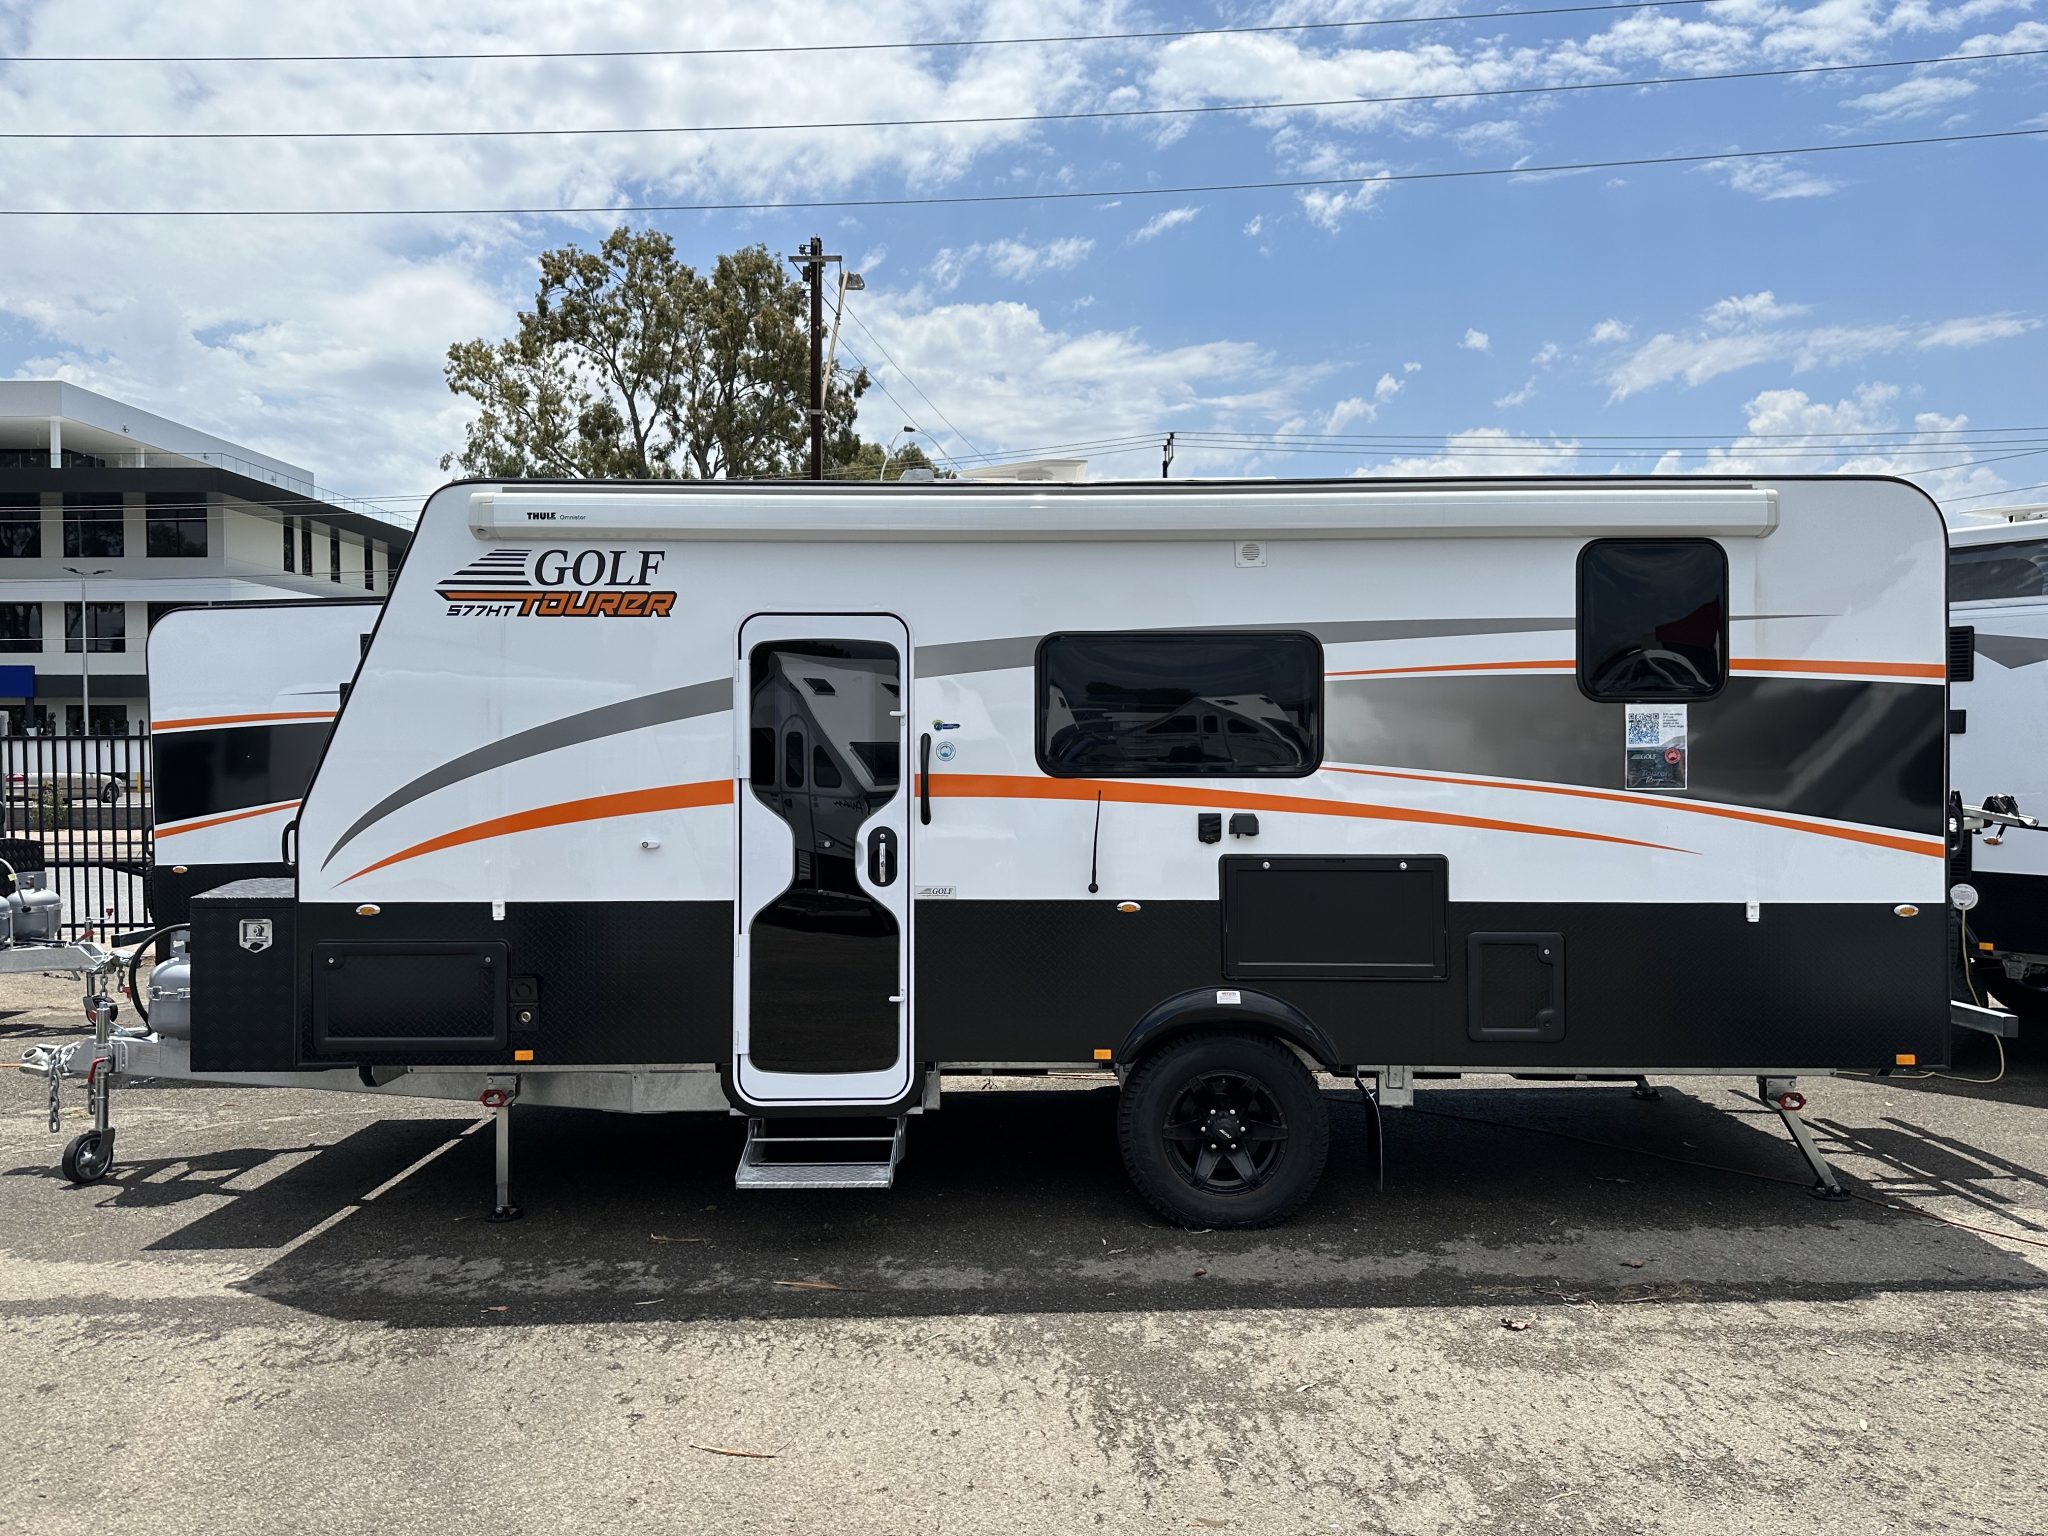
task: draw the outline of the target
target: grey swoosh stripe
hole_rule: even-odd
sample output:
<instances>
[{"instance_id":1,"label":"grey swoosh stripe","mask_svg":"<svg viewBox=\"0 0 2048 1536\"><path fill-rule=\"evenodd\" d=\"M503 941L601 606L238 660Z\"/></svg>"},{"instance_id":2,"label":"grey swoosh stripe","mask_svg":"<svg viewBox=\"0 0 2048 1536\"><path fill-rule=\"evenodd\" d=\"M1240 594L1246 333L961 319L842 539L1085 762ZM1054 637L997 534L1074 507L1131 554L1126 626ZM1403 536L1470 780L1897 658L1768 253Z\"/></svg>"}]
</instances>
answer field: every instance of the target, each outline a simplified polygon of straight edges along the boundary
<instances>
[{"instance_id":1,"label":"grey swoosh stripe","mask_svg":"<svg viewBox=\"0 0 2048 1536\"><path fill-rule=\"evenodd\" d=\"M607 705L524 730L461 755L412 780L383 798L355 821L323 859L322 868L365 830L403 807L435 791L511 763L584 742L684 719L731 709L732 681L722 679L694 684Z\"/></svg>"},{"instance_id":2,"label":"grey swoosh stripe","mask_svg":"<svg viewBox=\"0 0 2048 1536\"><path fill-rule=\"evenodd\" d=\"M376 823L430 793L513 762L604 737L730 709L732 682L719 678L601 707L526 730L462 755L408 782L379 801L350 826L322 861L323 870L343 848ZM1286 626L1311 632L1326 644L1436 636L1522 633L1572 630L1576 622L1571 617L1451 620L1437 619L1334 621ZM915 652L917 676L946 676L1030 666L1042 634L919 646ZM1226 629L1255 630L1274 626L1218 626ZM1806 616L1735 616L1739 618Z\"/></svg>"},{"instance_id":3,"label":"grey swoosh stripe","mask_svg":"<svg viewBox=\"0 0 2048 1536\"><path fill-rule=\"evenodd\" d=\"M1975 636L1974 647L1976 652L2009 669L2016 669L2048 661L2048 640L2034 637L1988 634L1980 630Z\"/></svg>"}]
</instances>

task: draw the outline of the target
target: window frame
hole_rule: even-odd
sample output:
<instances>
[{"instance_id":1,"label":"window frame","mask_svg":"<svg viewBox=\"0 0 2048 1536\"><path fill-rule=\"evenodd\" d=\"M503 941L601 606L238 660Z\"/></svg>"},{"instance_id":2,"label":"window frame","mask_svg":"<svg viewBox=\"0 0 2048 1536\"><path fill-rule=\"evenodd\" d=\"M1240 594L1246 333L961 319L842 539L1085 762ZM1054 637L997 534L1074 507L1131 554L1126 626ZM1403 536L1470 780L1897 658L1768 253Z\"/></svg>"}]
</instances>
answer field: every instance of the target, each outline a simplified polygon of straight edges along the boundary
<instances>
[{"instance_id":1,"label":"window frame","mask_svg":"<svg viewBox=\"0 0 2048 1536\"><path fill-rule=\"evenodd\" d=\"M44 603L40 601L10 601L0 603L0 608L21 610L32 617L26 627L34 633L17 636L0 633L0 653L15 655L39 655L45 652L46 616Z\"/></svg>"},{"instance_id":2,"label":"window frame","mask_svg":"<svg viewBox=\"0 0 2048 1536\"><path fill-rule=\"evenodd\" d=\"M1621 535L1588 540L1580 547L1575 562L1574 599L1574 682L1582 696L1599 704L1687 704L1714 700L1726 690L1733 670L1730 644L1731 576L1727 549L1719 540L1702 535L1652 535ZM1720 675L1712 690L1699 693L1608 694L1594 691L1589 685L1586 672L1586 562L1596 548L1617 545L1703 546L1712 550L1719 560L1721 603L1719 634Z\"/></svg>"},{"instance_id":3,"label":"window frame","mask_svg":"<svg viewBox=\"0 0 2048 1536\"><path fill-rule=\"evenodd\" d=\"M150 492L144 495L144 557L148 559L172 559L203 560L209 558L212 550L209 510L205 501L194 502L190 494ZM184 547L174 551L160 551L154 547L157 527L162 526L179 530L176 536L182 544L191 536L182 530L192 524L197 524L199 549L196 553Z\"/></svg>"},{"instance_id":4,"label":"window frame","mask_svg":"<svg viewBox=\"0 0 2048 1536\"><path fill-rule=\"evenodd\" d=\"M0 559L44 559L42 548L42 522L44 510L40 492L10 493L0 501L0 520L13 527L30 529L30 536L27 540L33 547L18 553L0 546Z\"/></svg>"},{"instance_id":5,"label":"window frame","mask_svg":"<svg viewBox=\"0 0 2048 1536\"><path fill-rule=\"evenodd\" d=\"M1057 779L1299 779L1312 777L1321 771L1327 755L1328 700L1326 655L1320 638L1303 628L1247 628L1199 627L1175 628L1052 631L1042 636L1033 650L1031 695L1035 762L1042 774ZM1225 767L1185 764L1170 772L1147 767L1121 770L1077 769L1052 764L1047 758L1047 678L1045 660L1047 648L1062 640L1152 639L1161 637L1210 638L1241 641L1278 639L1306 642L1312 651L1315 687L1310 759L1304 766L1287 768Z\"/></svg>"},{"instance_id":6,"label":"window frame","mask_svg":"<svg viewBox=\"0 0 2048 1536\"><path fill-rule=\"evenodd\" d=\"M126 559L126 497L122 492L64 492L61 499L60 545L65 559ZM112 549L85 549L87 528L96 530L96 538L104 537L108 527L112 530Z\"/></svg>"}]
</instances>

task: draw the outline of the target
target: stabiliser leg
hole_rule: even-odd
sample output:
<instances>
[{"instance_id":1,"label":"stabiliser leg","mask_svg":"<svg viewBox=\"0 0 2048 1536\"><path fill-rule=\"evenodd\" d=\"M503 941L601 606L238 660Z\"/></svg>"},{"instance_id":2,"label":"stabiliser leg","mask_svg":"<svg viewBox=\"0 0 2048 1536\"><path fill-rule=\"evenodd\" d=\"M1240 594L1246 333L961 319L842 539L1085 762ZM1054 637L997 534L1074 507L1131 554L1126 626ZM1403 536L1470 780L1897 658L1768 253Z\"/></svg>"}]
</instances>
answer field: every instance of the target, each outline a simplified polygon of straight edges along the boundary
<instances>
[{"instance_id":1,"label":"stabiliser leg","mask_svg":"<svg viewBox=\"0 0 2048 1536\"><path fill-rule=\"evenodd\" d=\"M495 1161L495 1204L489 1219L493 1222L502 1223L519 1219L523 1213L511 1200L510 1183L510 1112L517 1095L518 1089L516 1079L511 1087L491 1086L480 1095L480 1103L492 1111L494 1123Z\"/></svg>"},{"instance_id":2,"label":"stabiliser leg","mask_svg":"<svg viewBox=\"0 0 2048 1536\"><path fill-rule=\"evenodd\" d=\"M1845 1201L1852 1198L1821 1153L1801 1113L1808 1103L1803 1095L1794 1090L1789 1079L1759 1078L1758 1083L1760 1097L1775 1108L1793 1141L1815 1175L1816 1181L1809 1191L1817 1198L1832 1201Z\"/></svg>"},{"instance_id":3,"label":"stabiliser leg","mask_svg":"<svg viewBox=\"0 0 2048 1536\"><path fill-rule=\"evenodd\" d=\"M1638 1075L1635 1080L1635 1084L1631 1095L1635 1100L1652 1102L1661 1100L1661 1090L1650 1083L1647 1077Z\"/></svg>"}]
</instances>

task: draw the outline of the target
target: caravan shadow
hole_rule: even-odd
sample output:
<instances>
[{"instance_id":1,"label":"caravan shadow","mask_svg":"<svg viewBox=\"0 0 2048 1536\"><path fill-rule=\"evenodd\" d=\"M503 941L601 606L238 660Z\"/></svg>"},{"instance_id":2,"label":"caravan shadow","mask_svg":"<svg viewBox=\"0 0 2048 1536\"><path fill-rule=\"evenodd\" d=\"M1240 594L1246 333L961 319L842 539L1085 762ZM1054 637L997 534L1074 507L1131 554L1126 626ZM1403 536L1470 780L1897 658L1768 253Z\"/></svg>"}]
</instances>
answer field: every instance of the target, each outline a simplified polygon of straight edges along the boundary
<instances>
[{"instance_id":1,"label":"caravan shadow","mask_svg":"<svg viewBox=\"0 0 2048 1536\"><path fill-rule=\"evenodd\" d=\"M1804 1168L1772 1114L1711 1079L1644 1105L1621 1087L1425 1088L1420 1111L1386 1115L1386 1190L1374 1189L1368 1116L1353 1093L1333 1091L1331 1167L1312 1202L1289 1226L1261 1232L1189 1232L1167 1225L1132 1192L1116 1159L1114 1090L1063 1086L948 1092L944 1113L916 1121L895 1190L884 1192L735 1192L730 1179L743 1137L739 1121L702 1117L627 1118L541 1108L515 1112L513 1187L525 1219L491 1223L492 1141L475 1119L396 1120L365 1127L159 1240L157 1250L254 1249L311 1233L240 1283L248 1294L325 1316L406 1326L1223 1309L1478 1305L1513 1307L1847 1298L1883 1291L2041 1289L2043 1271L1969 1231L1862 1202L1823 1204L1806 1193ZM2038 1229L2004 1215L2014 1190L2039 1188L2048 1173L1897 1119L1864 1127L1822 1120L1823 1141L1889 1168L1864 1190L1885 1199L1963 1198L1977 1208L1966 1218L2021 1235Z\"/></svg>"}]
</instances>

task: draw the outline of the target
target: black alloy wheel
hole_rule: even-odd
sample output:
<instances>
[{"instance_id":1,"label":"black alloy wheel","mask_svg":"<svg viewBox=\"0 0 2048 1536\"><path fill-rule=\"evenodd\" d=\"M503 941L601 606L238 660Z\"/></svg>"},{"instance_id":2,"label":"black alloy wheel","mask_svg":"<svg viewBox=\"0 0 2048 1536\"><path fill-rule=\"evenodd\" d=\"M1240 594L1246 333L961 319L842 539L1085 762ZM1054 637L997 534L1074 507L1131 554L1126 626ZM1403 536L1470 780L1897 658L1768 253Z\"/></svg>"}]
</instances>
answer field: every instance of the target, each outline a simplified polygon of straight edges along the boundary
<instances>
[{"instance_id":1,"label":"black alloy wheel","mask_svg":"<svg viewBox=\"0 0 2048 1536\"><path fill-rule=\"evenodd\" d=\"M1328 1116L1313 1076L1291 1050L1270 1037L1206 1031L1173 1039L1142 1059L1125 1079L1119 1103L1119 1137L1128 1172L1144 1197L1169 1218L1187 1226L1205 1228L1260 1227L1287 1219L1306 1201L1321 1175L1328 1149Z\"/></svg>"}]
</instances>

